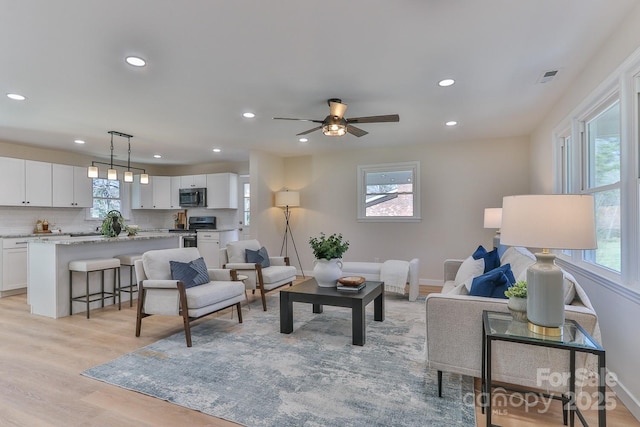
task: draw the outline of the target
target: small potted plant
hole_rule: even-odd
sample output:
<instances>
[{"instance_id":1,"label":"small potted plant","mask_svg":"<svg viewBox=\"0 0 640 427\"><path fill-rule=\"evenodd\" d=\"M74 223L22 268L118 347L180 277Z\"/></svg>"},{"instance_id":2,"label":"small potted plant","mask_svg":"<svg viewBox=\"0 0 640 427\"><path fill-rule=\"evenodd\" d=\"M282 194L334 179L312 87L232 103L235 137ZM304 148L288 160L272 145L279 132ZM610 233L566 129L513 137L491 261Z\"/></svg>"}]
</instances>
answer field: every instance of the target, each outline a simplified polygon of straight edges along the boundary
<instances>
[{"instance_id":1,"label":"small potted plant","mask_svg":"<svg viewBox=\"0 0 640 427\"><path fill-rule=\"evenodd\" d=\"M107 237L117 237L125 227L124 219L119 211L115 210L111 210L106 214L101 227L101 234Z\"/></svg>"},{"instance_id":2,"label":"small potted plant","mask_svg":"<svg viewBox=\"0 0 640 427\"><path fill-rule=\"evenodd\" d=\"M344 240L342 234L333 234L327 237L324 233L320 233L320 237L314 237L310 238L309 242L316 259L314 262L314 277L319 286L324 287L335 287L338 279L342 276L342 264L341 260L342 256L347 250L349 246L349 242Z\"/></svg>"},{"instance_id":3,"label":"small potted plant","mask_svg":"<svg viewBox=\"0 0 640 427\"><path fill-rule=\"evenodd\" d=\"M525 322L527 321L527 284L525 280L520 280L506 290L504 293L509 299L508 303L507 305L514 319L518 321Z\"/></svg>"}]
</instances>

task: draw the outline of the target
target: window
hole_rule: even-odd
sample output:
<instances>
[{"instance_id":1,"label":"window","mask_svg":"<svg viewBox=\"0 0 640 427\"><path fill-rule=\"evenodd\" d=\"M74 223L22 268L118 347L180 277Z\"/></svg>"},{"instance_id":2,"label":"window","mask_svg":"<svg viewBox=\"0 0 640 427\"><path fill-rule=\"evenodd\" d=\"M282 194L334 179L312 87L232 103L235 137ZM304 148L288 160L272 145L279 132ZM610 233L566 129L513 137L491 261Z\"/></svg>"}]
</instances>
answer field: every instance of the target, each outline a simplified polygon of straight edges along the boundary
<instances>
[{"instance_id":1,"label":"window","mask_svg":"<svg viewBox=\"0 0 640 427\"><path fill-rule=\"evenodd\" d=\"M250 226L250 183L246 182L243 185L243 224L246 226Z\"/></svg>"},{"instance_id":2,"label":"window","mask_svg":"<svg viewBox=\"0 0 640 427\"><path fill-rule=\"evenodd\" d=\"M114 210L122 211L121 190L121 182L117 180L109 180L102 178L93 178L93 206L90 210L90 217L93 219L103 219L109 211Z\"/></svg>"},{"instance_id":3,"label":"window","mask_svg":"<svg viewBox=\"0 0 640 427\"><path fill-rule=\"evenodd\" d=\"M419 162L407 162L403 163L358 166L358 220L363 221L420 221L419 174Z\"/></svg>"},{"instance_id":4,"label":"window","mask_svg":"<svg viewBox=\"0 0 640 427\"><path fill-rule=\"evenodd\" d=\"M584 121L584 131L583 136L585 159L583 170L584 178L583 193L594 195L596 208L596 232L598 249L584 252L584 260L620 273L621 269L621 216L620 211L621 189L620 183L621 149L620 104L617 100L607 105L592 117Z\"/></svg>"}]
</instances>

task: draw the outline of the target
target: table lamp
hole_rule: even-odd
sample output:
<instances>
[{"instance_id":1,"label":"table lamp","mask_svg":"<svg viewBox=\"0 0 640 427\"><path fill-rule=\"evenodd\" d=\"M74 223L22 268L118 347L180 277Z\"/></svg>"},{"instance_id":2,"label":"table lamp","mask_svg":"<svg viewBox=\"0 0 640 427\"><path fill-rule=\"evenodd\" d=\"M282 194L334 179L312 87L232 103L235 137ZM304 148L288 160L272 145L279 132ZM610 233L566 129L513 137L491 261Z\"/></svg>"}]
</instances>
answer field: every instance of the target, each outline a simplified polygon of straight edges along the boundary
<instances>
[{"instance_id":1,"label":"table lamp","mask_svg":"<svg viewBox=\"0 0 640 427\"><path fill-rule=\"evenodd\" d=\"M537 260L527 271L527 315L529 322L529 331L546 335L561 336L564 321L564 303L563 274L561 269L555 265L555 256L549 249L595 249L597 245L595 231L595 212L593 195L584 195L554 194L556 195L524 195L503 197L501 240L502 245L542 248L541 252L535 254Z\"/></svg>"},{"instance_id":2,"label":"table lamp","mask_svg":"<svg viewBox=\"0 0 640 427\"><path fill-rule=\"evenodd\" d=\"M495 248L499 247L500 243L501 226L502 218L502 208L485 208L484 213L484 228L492 228L497 229L496 233L493 239L493 247Z\"/></svg>"}]
</instances>

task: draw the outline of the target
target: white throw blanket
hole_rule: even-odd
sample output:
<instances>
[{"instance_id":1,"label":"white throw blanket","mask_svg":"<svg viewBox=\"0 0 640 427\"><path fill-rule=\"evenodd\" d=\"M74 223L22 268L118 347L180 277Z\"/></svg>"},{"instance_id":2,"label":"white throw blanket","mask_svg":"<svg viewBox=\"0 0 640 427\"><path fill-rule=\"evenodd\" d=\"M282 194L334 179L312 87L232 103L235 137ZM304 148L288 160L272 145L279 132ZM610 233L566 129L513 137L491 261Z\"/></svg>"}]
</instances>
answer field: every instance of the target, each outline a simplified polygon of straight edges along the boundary
<instances>
[{"instance_id":1,"label":"white throw blanket","mask_svg":"<svg viewBox=\"0 0 640 427\"><path fill-rule=\"evenodd\" d=\"M404 294L405 292L405 286L408 280L409 266L409 262L400 260L388 260L383 262L380 272L380 280L384 282L385 292L389 291Z\"/></svg>"}]
</instances>

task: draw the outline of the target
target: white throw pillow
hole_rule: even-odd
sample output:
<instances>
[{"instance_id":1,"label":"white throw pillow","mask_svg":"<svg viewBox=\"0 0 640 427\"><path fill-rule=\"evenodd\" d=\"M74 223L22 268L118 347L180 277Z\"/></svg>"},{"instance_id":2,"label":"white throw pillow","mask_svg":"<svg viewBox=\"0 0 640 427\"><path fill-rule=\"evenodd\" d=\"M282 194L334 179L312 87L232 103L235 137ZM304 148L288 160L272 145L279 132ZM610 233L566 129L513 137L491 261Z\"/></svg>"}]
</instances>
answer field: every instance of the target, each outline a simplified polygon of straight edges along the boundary
<instances>
[{"instance_id":1,"label":"white throw pillow","mask_svg":"<svg viewBox=\"0 0 640 427\"><path fill-rule=\"evenodd\" d=\"M516 280L526 280L526 271L529 266L533 265L536 261L535 255L525 248L519 247L509 247L503 254L500 261L501 265L509 264Z\"/></svg>"},{"instance_id":2,"label":"white throw pillow","mask_svg":"<svg viewBox=\"0 0 640 427\"><path fill-rule=\"evenodd\" d=\"M570 273L563 271L564 281L563 279L564 301L564 305L570 305L573 301L575 297L576 292L575 287L576 280Z\"/></svg>"},{"instance_id":3,"label":"white throw pillow","mask_svg":"<svg viewBox=\"0 0 640 427\"><path fill-rule=\"evenodd\" d=\"M472 256L470 256L464 260L457 272L456 276L454 280L455 286L459 285L469 278L473 278L482 275L484 271L484 260L482 259L474 260Z\"/></svg>"}]
</instances>

